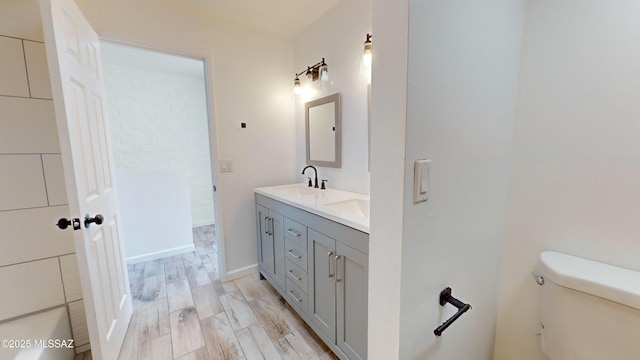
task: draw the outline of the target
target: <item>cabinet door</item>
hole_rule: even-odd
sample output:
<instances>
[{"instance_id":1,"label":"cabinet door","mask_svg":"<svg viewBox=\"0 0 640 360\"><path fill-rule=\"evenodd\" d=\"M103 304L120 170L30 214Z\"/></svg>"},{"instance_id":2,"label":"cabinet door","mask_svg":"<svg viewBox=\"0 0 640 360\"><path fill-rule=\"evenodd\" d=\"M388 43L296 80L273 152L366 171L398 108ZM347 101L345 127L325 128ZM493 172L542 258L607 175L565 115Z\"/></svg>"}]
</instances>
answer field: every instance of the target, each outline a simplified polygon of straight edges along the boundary
<instances>
[{"instance_id":1,"label":"cabinet door","mask_svg":"<svg viewBox=\"0 0 640 360\"><path fill-rule=\"evenodd\" d=\"M368 256L356 250L338 242L335 247L338 257L336 264L337 298L337 345L351 360L367 359L367 320L368 298Z\"/></svg>"},{"instance_id":2,"label":"cabinet door","mask_svg":"<svg viewBox=\"0 0 640 360\"><path fill-rule=\"evenodd\" d=\"M274 247L271 229L271 219L269 216L269 210L262 206L256 204L257 227L258 231L258 261L260 269L270 276L274 276Z\"/></svg>"},{"instance_id":3,"label":"cabinet door","mask_svg":"<svg viewBox=\"0 0 640 360\"><path fill-rule=\"evenodd\" d=\"M336 241L311 229L308 229L308 250L309 272L309 316L311 320L321 331L325 335L334 343L336 339L336 298L335 269Z\"/></svg>"},{"instance_id":4,"label":"cabinet door","mask_svg":"<svg viewBox=\"0 0 640 360\"><path fill-rule=\"evenodd\" d=\"M272 210L269 210L269 218L270 216L274 253L274 280L280 287L283 291L285 288L285 248L284 225L284 217L280 214Z\"/></svg>"}]
</instances>

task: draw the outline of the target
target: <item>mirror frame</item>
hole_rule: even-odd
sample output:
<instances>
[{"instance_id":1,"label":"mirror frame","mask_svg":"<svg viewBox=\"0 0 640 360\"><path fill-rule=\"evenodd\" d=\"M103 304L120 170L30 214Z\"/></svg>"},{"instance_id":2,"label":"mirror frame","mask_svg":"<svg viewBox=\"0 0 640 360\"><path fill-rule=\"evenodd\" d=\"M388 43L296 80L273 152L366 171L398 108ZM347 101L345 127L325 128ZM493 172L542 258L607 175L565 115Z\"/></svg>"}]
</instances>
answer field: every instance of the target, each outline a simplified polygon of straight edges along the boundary
<instances>
[{"instance_id":1,"label":"mirror frame","mask_svg":"<svg viewBox=\"0 0 640 360\"><path fill-rule=\"evenodd\" d=\"M340 168L341 166L341 118L341 93L337 93L322 98L311 101L305 103L305 122L306 144L306 161L307 165L312 165L326 167ZM309 109L313 107L329 103L335 102L335 114L334 118L335 134L335 161L323 161L310 159L310 156Z\"/></svg>"}]
</instances>

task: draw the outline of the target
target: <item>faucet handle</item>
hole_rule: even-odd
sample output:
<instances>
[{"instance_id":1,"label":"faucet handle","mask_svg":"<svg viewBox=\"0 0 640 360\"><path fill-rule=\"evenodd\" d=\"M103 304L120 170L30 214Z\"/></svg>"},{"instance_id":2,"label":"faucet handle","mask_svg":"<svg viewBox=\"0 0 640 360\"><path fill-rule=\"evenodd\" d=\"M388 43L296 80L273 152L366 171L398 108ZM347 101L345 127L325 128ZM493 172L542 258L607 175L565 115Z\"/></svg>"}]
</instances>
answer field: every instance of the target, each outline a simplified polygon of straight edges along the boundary
<instances>
[{"instance_id":1,"label":"faucet handle","mask_svg":"<svg viewBox=\"0 0 640 360\"><path fill-rule=\"evenodd\" d=\"M311 177L308 177L308 187L313 187L313 185Z\"/></svg>"},{"instance_id":2,"label":"faucet handle","mask_svg":"<svg viewBox=\"0 0 640 360\"><path fill-rule=\"evenodd\" d=\"M325 179L322 179L321 182L321 190L326 189L325 183L329 181Z\"/></svg>"}]
</instances>

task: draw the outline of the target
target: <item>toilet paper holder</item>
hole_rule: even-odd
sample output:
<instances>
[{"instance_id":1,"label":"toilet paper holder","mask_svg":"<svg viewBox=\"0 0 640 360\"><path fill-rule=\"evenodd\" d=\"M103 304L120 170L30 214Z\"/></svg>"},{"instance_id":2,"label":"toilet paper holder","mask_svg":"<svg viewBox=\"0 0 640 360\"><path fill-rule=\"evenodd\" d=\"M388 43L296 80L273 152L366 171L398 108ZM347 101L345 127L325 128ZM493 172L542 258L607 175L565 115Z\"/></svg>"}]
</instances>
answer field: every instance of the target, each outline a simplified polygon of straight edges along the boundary
<instances>
[{"instance_id":1,"label":"toilet paper holder","mask_svg":"<svg viewBox=\"0 0 640 360\"><path fill-rule=\"evenodd\" d=\"M451 295L451 288L447 286L440 294L439 302L442 307L447 303L449 303L459 309L452 317L447 320L433 331L436 336L441 336L444 331L463 314L472 308L470 304L464 303Z\"/></svg>"}]
</instances>

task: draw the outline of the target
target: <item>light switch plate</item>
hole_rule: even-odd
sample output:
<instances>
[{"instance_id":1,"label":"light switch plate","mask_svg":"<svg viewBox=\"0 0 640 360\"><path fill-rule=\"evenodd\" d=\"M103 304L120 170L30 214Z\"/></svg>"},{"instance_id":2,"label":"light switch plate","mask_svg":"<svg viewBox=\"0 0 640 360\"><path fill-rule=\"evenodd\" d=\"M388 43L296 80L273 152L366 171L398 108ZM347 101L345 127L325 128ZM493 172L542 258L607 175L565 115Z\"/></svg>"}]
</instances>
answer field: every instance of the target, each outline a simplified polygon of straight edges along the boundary
<instances>
[{"instance_id":1,"label":"light switch plate","mask_svg":"<svg viewBox=\"0 0 640 360\"><path fill-rule=\"evenodd\" d=\"M421 202L427 201L430 193L429 189L430 185L430 174L431 160L423 159L419 159L414 162L414 204Z\"/></svg>"},{"instance_id":2,"label":"light switch plate","mask_svg":"<svg viewBox=\"0 0 640 360\"><path fill-rule=\"evenodd\" d=\"M220 172L232 172L233 170L233 164L231 160L221 160L220 163Z\"/></svg>"}]
</instances>

